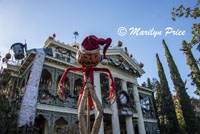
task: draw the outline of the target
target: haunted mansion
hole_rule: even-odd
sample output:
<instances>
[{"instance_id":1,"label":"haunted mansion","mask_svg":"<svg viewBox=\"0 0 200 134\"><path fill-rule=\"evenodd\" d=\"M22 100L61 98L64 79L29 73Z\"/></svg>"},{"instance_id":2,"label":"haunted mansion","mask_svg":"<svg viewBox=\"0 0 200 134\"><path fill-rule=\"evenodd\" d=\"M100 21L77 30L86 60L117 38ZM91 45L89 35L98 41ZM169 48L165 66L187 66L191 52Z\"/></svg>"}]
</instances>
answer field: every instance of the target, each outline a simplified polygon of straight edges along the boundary
<instances>
[{"instance_id":1,"label":"haunted mansion","mask_svg":"<svg viewBox=\"0 0 200 134\"><path fill-rule=\"evenodd\" d=\"M82 88L86 82L83 74L84 70L69 71L65 78L63 80L61 85L59 85L66 68L80 68L80 63L78 65L76 55L83 45L77 43L65 44L55 39L55 35L54 35L46 40L43 48L27 50L26 54L18 50L26 48L26 44L24 45L19 43L13 44L12 49L16 60L5 58L1 68L0 79L1 83L7 83L4 88L14 92L16 87L19 89L19 103L21 104L19 112L18 126L22 127L26 125L33 128L34 134L58 134L62 133L79 134L80 124L80 120L77 118L79 113L78 108L79 99ZM94 103L99 107L98 103L102 105L101 112L101 118L98 131L99 134L155 134L159 133L152 96L154 90L138 84L137 79L145 73L143 69L143 64L138 63L133 57L133 55L128 53L127 48L122 48L122 42L118 41L117 46L108 46L106 53L107 65L99 63L93 73L89 75L93 90L100 102L96 103L95 98L92 98ZM88 131L92 131L94 123L99 115L99 109L91 108L89 113L87 110L91 105L85 102L81 117L83 117L82 122L86 122ZM94 55L86 64L94 64L98 63L100 59L105 59L105 52L100 45L99 50L100 55ZM111 76L104 70L110 70ZM57 90L59 86L61 86L62 90L58 91ZM95 56L99 56L96 63ZM111 88L110 88L113 82L115 86ZM88 58L85 54L82 58ZM112 101L110 101L110 97L114 97ZM107 39L104 43L110 42ZM86 63L81 62L82 66ZM90 121L86 121L89 117Z\"/></svg>"}]
</instances>

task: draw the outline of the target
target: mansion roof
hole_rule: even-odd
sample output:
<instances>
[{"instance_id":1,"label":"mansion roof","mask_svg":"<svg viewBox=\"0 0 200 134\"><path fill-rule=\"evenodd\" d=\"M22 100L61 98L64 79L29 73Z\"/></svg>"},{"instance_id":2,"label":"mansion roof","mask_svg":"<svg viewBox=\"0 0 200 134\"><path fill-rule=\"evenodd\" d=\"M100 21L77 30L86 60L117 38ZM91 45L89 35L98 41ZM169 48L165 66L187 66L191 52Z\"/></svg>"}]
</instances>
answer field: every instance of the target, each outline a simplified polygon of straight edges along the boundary
<instances>
[{"instance_id":1,"label":"mansion roof","mask_svg":"<svg viewBox=\"0 0 200 134\"><path fill-rule=\"evenodd\" d=\"M56 41L53 37L49 37L45 42L43 47L46 54L45 60L45 64L48 65L64 70L65 70L66 67L78 67L78 65L75 58L76 56L76 52L78 51L80 44L76 43L68 44L61 43L60 41ZM130 57L126 49L122 50L124 49L117 47L109 47L106 54L108 59L109 63L106 67L118 73L119 71L137 78L138 77L145 73L144 71L138 62L132 57ZM19 62L14 64L12 62L8 61L7 68L6 66L7 75L13 73L11 74L17 76L15 77L22 76L26 73L26 72L32 65L34 58L36 54L36 49L30 49L32 50L28 50L25 58ZM96 67L104 67L104 65L100 64ZM4 75L1 75L0 80L3 79ZM102 50L100 50L101 55L102 54ZM3 72L4 68L0 71Z\"/></svg>"}]
</instances>

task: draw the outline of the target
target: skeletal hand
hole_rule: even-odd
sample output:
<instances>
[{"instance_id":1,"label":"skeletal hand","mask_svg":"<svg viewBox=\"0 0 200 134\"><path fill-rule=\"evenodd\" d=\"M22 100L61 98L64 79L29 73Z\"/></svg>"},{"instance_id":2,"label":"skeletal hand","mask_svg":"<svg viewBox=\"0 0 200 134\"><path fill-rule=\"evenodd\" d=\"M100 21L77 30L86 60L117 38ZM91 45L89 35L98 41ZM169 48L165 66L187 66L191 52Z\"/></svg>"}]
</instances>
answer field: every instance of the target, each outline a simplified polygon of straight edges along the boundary
<instances>
[{"instance_id":1,"label":"skeletal hand","mask_svg":"<svg viewBox=\"0 0 200 134\"><path fill-rule=\"evenodd\" d=\"M57 90L60 100L61 99L63 102L65 99L64 88L60 83Z\"/></svg>"}]
</instances>

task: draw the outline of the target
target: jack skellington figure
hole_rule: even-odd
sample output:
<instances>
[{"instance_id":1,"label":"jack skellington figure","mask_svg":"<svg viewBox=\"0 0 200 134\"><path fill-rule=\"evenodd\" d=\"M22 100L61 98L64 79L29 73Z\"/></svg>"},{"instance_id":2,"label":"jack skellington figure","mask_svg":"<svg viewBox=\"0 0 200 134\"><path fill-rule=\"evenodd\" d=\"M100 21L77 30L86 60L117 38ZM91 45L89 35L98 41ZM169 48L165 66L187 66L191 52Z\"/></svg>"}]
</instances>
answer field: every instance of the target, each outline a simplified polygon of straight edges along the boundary
<instances>
[{"instance_id":1,"label":"jack skellington figure","mask_svg":"<svg viewBox=\"0 0 200 134\"><path fill-rule=\"evenodd\" d=\"M63 84L68 72L71 71L83 71L84 81L84 83L82 89L81 89L78 101L78 114L79 126L79 130L81 134L86 134L90 133L90 128L88 131L86 128L84 115L87 99L89 102L89 109L92 110L93 108L93 104L97 111L97 115L92 128L91 134L98 134L98 133L103 115L103 107L98 98L94 89L93 75L94 71L100 72L98 71L107 72L109 77L109 78L111 82L110 91L110 95L108 99L111 101L115 101L116 97L115 85L113 79L113 78L108 68L97 68L95 67L99 64L101 57L99 51L100 50L99 45L102 45L107 44L104 46L103 53L103 60L100 62L105 65L109 63L108 62L105 54L107 49L110 45L112 40L109 38L105 39L99 38L93 35L91 35L86 37L82 43L80 48L77 53L76 57L77 63L82 67L73 67L67 68L62 77L59 83L58 89L57 90L60 98L63 100L65 99Z\"/></svg>"}]
</instances>

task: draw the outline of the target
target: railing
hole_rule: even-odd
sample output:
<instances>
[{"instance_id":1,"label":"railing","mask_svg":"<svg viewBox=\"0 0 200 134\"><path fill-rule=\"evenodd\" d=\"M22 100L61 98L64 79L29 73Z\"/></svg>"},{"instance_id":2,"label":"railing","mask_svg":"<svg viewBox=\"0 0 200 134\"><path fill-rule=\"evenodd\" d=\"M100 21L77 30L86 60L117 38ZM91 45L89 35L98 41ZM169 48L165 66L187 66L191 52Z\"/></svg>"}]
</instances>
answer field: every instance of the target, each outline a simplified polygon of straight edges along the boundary
<instances>
[{"instance_id":1,"label":"railing","mask_svg":"<svg viewBox=\"0 0 200 134\"><path fill-rule=\"evenodd\" d=\"M119 47L112 45L107 49L118 50L123 50L123 48L121 47ZM101 47L103 48L102 45Z\"/></svg>"},{"instance_id":2,"label":"railing","mask_svg":"<svg viewBox=\"0 0 200 134\"><path fill-rule=\"evenodd\" d=\"M77 60L73 57L63 56L55 56L57 57L53 57L60 60L66 62L73 64L77 64L76 61Z\"/></svg>"},{"instance_id":3,"label":"railing","mask_svg":"<svg viewBox=\"0 0 200 134\"><path fill-rule=\"evenodd\" d=\"M66 92L66 98L63 102L58 96L59 95L54 95L49 92L48 85L42 84L40 84L39 90L38 103L43 104L58 106L72 108L77 109L77 105L78 97L77 95L71 96L67 95L66 91L65 94Z\"/></svg>"}]
</instances>

